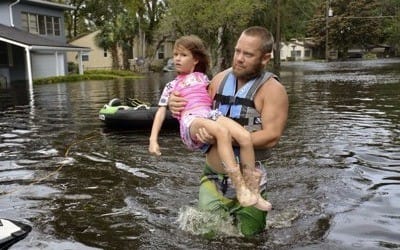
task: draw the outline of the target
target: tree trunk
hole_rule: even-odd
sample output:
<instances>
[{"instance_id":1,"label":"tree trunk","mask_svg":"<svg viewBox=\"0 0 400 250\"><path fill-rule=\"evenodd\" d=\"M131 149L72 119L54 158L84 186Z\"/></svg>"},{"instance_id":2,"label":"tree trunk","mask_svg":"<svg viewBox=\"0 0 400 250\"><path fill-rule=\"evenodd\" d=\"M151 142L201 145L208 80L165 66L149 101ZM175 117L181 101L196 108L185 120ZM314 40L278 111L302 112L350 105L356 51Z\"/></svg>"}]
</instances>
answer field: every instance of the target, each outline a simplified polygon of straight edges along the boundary
<instances>
[{"instance_id":1,"label":"tree trunk","mask_svg":"<svg viewBox=\"0 0 400 250\"><path fill-rule=\"evenodd\" d=\"M213 71L213 75L218 72L222 71L223 67L224 59L222 51L223 46L222 37L224 32L224 28L222 26L218 28L217 46L217 58L216 65Z\"/></svg>"},{"instance_id":2,"label":"tree trunk","mask_svg":"<svg viewBox=\"0 0 400 250\"><path fill-rule=\"evenodd\" d=\"M274 69L279 69L280 67L280 51L281 33L281 27L280 6L280 0L277 0L276 3L276 33L275 37L274 56Z\"/></svg>"},{"instance_id":3,"label":"tree trunk","mask_svg":"<svg viewBox=\"0 0 400 250\"><path fill-rule=\"evenodd\" d=\"M118 53L118 49L117 44L113 44L111 47L112 63L112 69L119 69L120 65L120 63L118 62L120 62Z\"/></svg>"}]
</instances>

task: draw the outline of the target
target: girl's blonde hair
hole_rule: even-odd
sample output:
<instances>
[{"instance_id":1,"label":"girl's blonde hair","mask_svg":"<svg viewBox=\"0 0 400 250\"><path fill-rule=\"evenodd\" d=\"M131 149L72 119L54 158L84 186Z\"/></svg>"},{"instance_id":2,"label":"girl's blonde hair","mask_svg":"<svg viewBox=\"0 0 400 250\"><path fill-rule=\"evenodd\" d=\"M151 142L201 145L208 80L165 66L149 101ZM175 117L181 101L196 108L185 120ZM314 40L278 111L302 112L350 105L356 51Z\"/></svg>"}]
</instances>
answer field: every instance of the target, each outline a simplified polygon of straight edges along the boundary
<instances>
[{"instance_id":1,"label":"girl's blonde hair","mask_svg":"<svg viewBox=\"0 0 400 250\"><path fill-rule=\"evenodd\" d=\"M206 73L209 67L209 55L208 55L206 47L204 43L198 36L194 35L186 35L188 36L183 36L179 38L175 41L174 48L175 49L176 49L180 46L184 47L185 48L191 52L194 58L198 60L198 62L195 67L194 72L199 72Z\"/></svg>"}]
</instances>

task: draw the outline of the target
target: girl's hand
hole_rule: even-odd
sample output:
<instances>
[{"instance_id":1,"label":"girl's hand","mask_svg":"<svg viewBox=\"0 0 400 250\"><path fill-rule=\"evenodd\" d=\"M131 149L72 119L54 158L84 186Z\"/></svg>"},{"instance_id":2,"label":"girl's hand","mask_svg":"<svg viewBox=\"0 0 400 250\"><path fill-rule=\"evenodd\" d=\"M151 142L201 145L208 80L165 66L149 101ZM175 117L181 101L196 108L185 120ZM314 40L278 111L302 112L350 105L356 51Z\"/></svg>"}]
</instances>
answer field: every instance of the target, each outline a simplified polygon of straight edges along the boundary
<instances>
[{"instance_id":1,"label":"girl's hand","mask_svg":"<svg viewBox=\"0 0 400 250\"><path fill-rule=\"evenodd\" d=\"M205 128L200 128L198 131L198 133L196 135L197 138L200 142L210 144L214 144L215 142L215 138L211 135L209 134Z\"/></svg>"}]
</instances>

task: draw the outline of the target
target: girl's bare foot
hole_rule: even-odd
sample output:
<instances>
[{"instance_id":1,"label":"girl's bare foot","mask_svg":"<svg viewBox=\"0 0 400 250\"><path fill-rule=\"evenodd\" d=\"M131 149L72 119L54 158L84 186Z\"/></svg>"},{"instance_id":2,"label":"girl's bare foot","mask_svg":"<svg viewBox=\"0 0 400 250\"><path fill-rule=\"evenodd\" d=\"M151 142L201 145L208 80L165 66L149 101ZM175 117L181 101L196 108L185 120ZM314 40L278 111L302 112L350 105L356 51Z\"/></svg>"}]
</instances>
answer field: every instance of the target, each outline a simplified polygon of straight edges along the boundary
<instances>
[{"instance_id":1,"label":"girl's bare foot","mask_svg":"<svg viewBox=\"0 0 400 250\"><path fill-rule=\"evenodd\" d=\"M254 167L249 167L248 165L244 164L242 166L243 177L247 186L253 194L257 196L257 202L253 205L257 208L264 211L269 211L273 208L272 207L271 203L266 200L260 195L259 190L259 185L261 180L262 174L261 170L258 169Z\"/></svg>"}]
</instances>

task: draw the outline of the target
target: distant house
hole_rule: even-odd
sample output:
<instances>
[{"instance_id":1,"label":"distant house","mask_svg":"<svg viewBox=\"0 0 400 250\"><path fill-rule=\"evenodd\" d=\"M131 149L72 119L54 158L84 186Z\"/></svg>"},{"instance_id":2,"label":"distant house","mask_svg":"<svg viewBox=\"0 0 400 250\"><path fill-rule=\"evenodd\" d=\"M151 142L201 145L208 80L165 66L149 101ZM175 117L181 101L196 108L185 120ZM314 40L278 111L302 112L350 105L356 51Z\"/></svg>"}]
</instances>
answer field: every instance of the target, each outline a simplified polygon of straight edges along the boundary
<instances>
[{"instance_id":1,"label":"distant house","mask_svg":"<svg viewBox=\"0 0 400 250\"><path fill-rule=\"evenodd\" d=\"M96 35L101 31L96 31L80 36L69 42L70 45L81 47L89 47L92 49L81 54L80 51L68 52L67 57L68 62L72 62L78 64L81 59L82 61L83 68L87 70L92 69L112 69L112 57L111 52L100 47L95 43ZM120 49L118 54L120 63L122 68L122 53Z\"/></svg>"},{"instance_id":2,"label":"distant house","mask_svg":"<svg viewBox=\"0 0 400 250\"><path fill-rule=\"evenodd\" d=\"M143 36L138 35L133 41L132 54L132 58L129 59L130 69L134 71L138 71L143 72L149 69L150 65L161 69L173 55L173 47L174 41L167 39L161 43L156 38L151 45L147 45ZM82 58L82 64L85 69L112 69L112 57L111 52L100 47L95 43L96 35L101 31L95 31L81 36L80 36L69 42L70 45L84 47L91 47L90 51L81 54ZM78 63L79 59L79 52L68 52L67 54L68 62ZM122 48L118 48L119 68L123 67L123 61ZM149 58L147 53L152 53L154 57ZM154 47L158 44L160 45L156 51Z\"/></svg>"},{"instance_id":3,"label":"distant house","mask_svg":"<svg viewBox=\"0 0 400 250\"><path fill-rule=\"evenodd\" d=\"M146 58L145 57L145 51L155 51L155 53L151 53L154 55L151 59L151 66L157 68L161 68L167 65L169 58L170 60L173 56L173 48L175 41L173 38L164 38L154 39L153 43L148 47L150 48L145 48L144 43L145 42L140 42L141 40L139 36L139 39L135 39L133 49L133 55L134 59ZM155 47L158 45L158 46L157 50ZM163 40L162 42L159 40Z\"/></svg>"},{"instance_id":4,"label":"distant house","mask_svg":"<svg viewBox=\"0 0 400 250\"><path fill-rule=\"evenodd\" d=\"M298 40L296 39L292 39L287 42L285 42L281 43L281 47L280 54L281 60L309 60L313 58L313 49L315 46L311 39Z\"/></svg>"},{"instance_id":5,"label":"distant house","mask_svg":"<svg viewBox=\"0 0 400 250\"><path fill-rule=\"evenodd\" d=\"M393 47L389 45L385 44L376 44L378 45L369 46L368 48L368 52L369 52L376 55L379 58L384 58L388 57L393 56L395 55L395 51Z\"/></svg>"},{"instance_id":6,"label":"distant house","mask_svg":"<svg viewBox=\"0 0 400 250\"><path fill-rule=\"evenodd\" d=\"M28 81L32 86L32 79L54 76L61 76L66 74L67 70L67 64L66 51L75 51L81 53L89 51L89 48L69 45L66 42L66 38L64 32L64 11L73 9L75 8L69 5L40 0L1 0L0 5L0 76L5 79L9 83L15 81Z\"/></svg>"}]
</instances>

